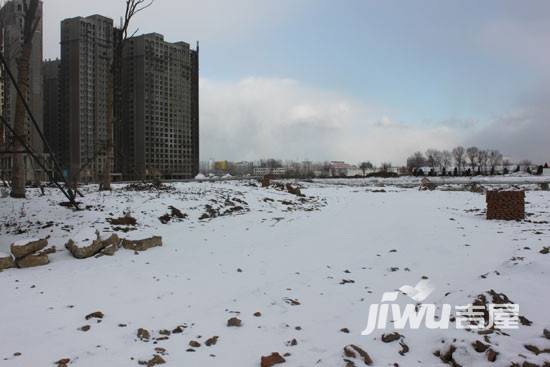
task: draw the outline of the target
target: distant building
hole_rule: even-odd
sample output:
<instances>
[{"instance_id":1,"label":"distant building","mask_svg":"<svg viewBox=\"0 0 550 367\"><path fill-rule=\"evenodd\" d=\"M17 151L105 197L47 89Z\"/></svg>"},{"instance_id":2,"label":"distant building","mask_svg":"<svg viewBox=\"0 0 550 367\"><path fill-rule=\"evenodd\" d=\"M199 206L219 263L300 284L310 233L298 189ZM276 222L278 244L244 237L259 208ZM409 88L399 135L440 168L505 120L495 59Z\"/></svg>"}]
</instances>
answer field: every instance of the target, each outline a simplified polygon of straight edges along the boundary
<instances>
[{"instance_id":1,"label":"distant building","mask_svg":"<svg viewBox=\"0 0 550 367\"><path fill-rule=\"evenodd\" d=\"M233 174L236 175L242 176L249 175L253 173L253 162L243 161L239 161L241 162L235 162L233 165Z\"/></svg>"},{"instance_id":2,"label":"distant building","mask_svg":"<svg viewBox=\"0 0 550 367\"><path fill-rule=\"evenodd\" d=\"M280 176L285 175L287 171L286 168L282 167L273 168L267 167L255 167L253 171L255 176L259 176L270 175Z\"/></svg>"},{"instance_id":3,"label":"distant building","mask_svg":"<svg viewBox=\"0 0 550 367\"><path fill-rule=\"evenodd\" d=\"M12 0L5 3L0 10L0 47L12 73L17 81L17 61L22 48L24 16L24 0ZM27 101L33 115L40 129L43 129L42 106L43 101L42 92L42 60L43 54L42 31L42 1L39 1L37 12L39 19L33 38L29 67L29 88L27 96ZM0 108L3 115L7 122L13 127L17 96L17 91L5 70L1 66L0 71L0 95L1 99ZM26 124L26 140L32 150L43 159L47 158L43 154L44 148L41 140L29 117L27 117ZM44 179L45 175L29 156L25 156L25 163L27 180ZM11 173L12 157L5 154L0 156L0 169L5 177L9 177ZM10 150L13 137L2 127L0 131L0 144L1 150Z\"/></svg>"},{"instance_id":4,"label":"distant building","mask_svg":"<svg viewBox=\"0 0 550 367\"><path fill-rule=\"evenodd\" d=\"M214 170L216 171L220 171L224 172L228 170L229 168L229 162L226 160L222 160L224 161L215 161L214 164Z\"/></svg>"},{"instance_id":5,"label":"distant building","mask_svg":"<svg viewBox=\"0 0 550 367\"><path fill-rule=\"evenodd\" d=\"M120 108L117 113L116 136L116 167L127 179L143 179L151 177L176 178L186 178L195 177L199 170L199 142L198 57L199 49L192 50L189 44L182 42L171 43L164 40L163 35L153 33L129 38L123 48L122 65L119 88Z\"/></svg>"},{"instance_id":6,"label":"distant building","mask_svg":"<svg viewBox=\"0 0 550 367\"><path fill-rule=\"evenodd\" d=\"M358 175L362 175L362 172L357 166L346 163L342 161L331 161L329 164L329 175L333 177L350 177Z\"/></svg>"},{"instance_id":7,"label":"distant building","mask_svg":"<svg viewBox=\"0 0 550 367\"><path fill-rule=\"evenodd\" d=\"M104 161L106 157L106 142L107 136L106 127L108 112L107 89L113 54L113 20L99 15L66 19L61 22L61 59L59 80L61 93L61 108L60 112L62 127L66 135L63 137L69 141L68 148L62 154L63 165L70 170L71 180L82 181L96 180L103 174Z\"/></svg>"}]
</instances>

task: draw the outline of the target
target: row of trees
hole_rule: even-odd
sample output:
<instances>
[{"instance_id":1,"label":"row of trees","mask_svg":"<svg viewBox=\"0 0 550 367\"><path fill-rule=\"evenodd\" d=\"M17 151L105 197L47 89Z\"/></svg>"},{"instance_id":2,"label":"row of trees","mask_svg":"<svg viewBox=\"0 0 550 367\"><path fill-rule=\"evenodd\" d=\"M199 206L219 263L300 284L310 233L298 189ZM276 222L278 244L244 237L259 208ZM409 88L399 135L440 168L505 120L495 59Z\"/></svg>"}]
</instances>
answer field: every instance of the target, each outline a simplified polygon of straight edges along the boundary
<instances>
[{"instance_id":1,"label":"row of trees","mask_svg":"<svg viewBox=\"0 0 550 367\"><path fill-rule=\"evenodd\" d=\"M451 150L445 150L429 149L424 153L420 152L416 152L407 159L407 170L411 173L426 173L418 171L424 171L427 167L433 173L438 173L443 175L451 173L458 175L487 174L496 174L501 167L504 172L509 171L512 166L512 162L503 158L503 154L499 150L481 149L474 146L466 148L459 146ZM531 166L531 161L521 161L520 165Z\"/></svg>"}]
</instances>

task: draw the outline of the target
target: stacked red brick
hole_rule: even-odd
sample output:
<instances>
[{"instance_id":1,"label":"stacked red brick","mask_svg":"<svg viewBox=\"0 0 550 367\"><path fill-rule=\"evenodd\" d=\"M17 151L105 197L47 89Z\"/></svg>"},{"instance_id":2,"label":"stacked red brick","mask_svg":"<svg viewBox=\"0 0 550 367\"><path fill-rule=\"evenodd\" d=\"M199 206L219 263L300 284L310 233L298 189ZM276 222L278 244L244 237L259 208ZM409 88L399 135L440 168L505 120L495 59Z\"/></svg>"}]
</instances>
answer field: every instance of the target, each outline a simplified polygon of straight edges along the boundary
<instances>
[{"instance_id":1,"label":"stacked red brick","mask_svg":"<svg viewBox=\"0 0 550 367\"><path fill-rule=\"evenodd\" d=\"M508 220L521 220L525 218L525 191L489 191L486 193L487 211L487 219Z\"/></svg>"}]
</instances>

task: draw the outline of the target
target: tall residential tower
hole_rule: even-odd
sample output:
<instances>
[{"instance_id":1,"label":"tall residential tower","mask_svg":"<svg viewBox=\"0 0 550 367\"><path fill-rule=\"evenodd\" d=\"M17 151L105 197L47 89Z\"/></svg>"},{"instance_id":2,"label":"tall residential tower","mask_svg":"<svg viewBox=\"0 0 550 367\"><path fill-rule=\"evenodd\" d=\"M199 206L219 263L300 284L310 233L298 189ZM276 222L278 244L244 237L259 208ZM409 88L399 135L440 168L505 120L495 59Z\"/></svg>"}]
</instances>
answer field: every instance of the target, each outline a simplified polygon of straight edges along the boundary
<instances>
[{"instance_id":1,"label":"tall residential tower","mask_svg":"<svg viewBox=\"0 0 550 367\"><path fill-rule=\"evenodd\" d=\"M72 180L83 181L96 180L101 176L106 156L106 125L108 112L107 103L107 87L113 55L113 20L100 15L93 15L86 17L78 17L63 20L61 24L61 50L60 81L61 119L62 125L67 135L68 149L63 160Z\"/></svg>"},{"instance_id":2,"label":"tall residential tower","mask_svg":"<svg viewBox=\"0 0 550 367\"><path fill-rule=\"evenodd\" d=\"M17 60L21 54L23 38L23 30L25 11L24 0L10 0L5 3L0 10L0 48L9 65L9 68L17 81ZM42 106L43 101L42 88L42 63L43 51L42 28L42 1L38 1L37 15L39 20L32 39L32 47L29 65L29 86L26 98L33 115L40 128L43 129ZM17 97L17 93L14 86L3 67L0 67L0 90L1 102L0 111L7 122L12 126L15 119L15 109ZM28 115L26 121L26 140L33 151L40 157L44 150L43 144ZM28 180L39 178L44 179L44 174L29 157L25 157L26 176ZM0 169L5 177L10 177L12 157L8 155L0 155ZM11 150L10 144L14 139L3 127L0 131L0 144L3 150Z\"/></svg>"},{"instance_id":3,"label":"tall residential tower","mask_svg":"<svg viewBox=\"0 0 550 367\"><path fill-rule=\"evenodd\" d=\"M192 50L189 44L182 42L171 43L165 41L161 34L151 33L128 39L123 47L122 64L122 74L118 82L116 124L116 146L115 153L116 169L129 179L166 178L186 178L193 177L198 173L199 155L198 63L198 49Z\"/></svg>"}]
</instances>

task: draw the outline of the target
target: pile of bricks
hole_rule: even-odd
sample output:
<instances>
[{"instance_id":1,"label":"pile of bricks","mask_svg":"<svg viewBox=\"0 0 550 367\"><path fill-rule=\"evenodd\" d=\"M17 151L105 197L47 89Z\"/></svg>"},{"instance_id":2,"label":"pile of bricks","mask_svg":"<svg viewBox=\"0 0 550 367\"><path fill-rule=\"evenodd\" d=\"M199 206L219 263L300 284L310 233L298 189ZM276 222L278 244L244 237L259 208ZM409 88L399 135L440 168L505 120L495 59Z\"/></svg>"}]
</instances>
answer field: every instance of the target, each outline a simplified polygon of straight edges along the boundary
<instances>
[{"instance_id":1,"label":"pile of bricks","mask_svg":"<svg viewBox=\"0 0 550 367\"><path fill-rule=\"evenodd\" d=\"M508 220L523 220L525 217L525 191L489 191L486 193L487 211L487 219Z\"/></svg>"}]
</instances>

